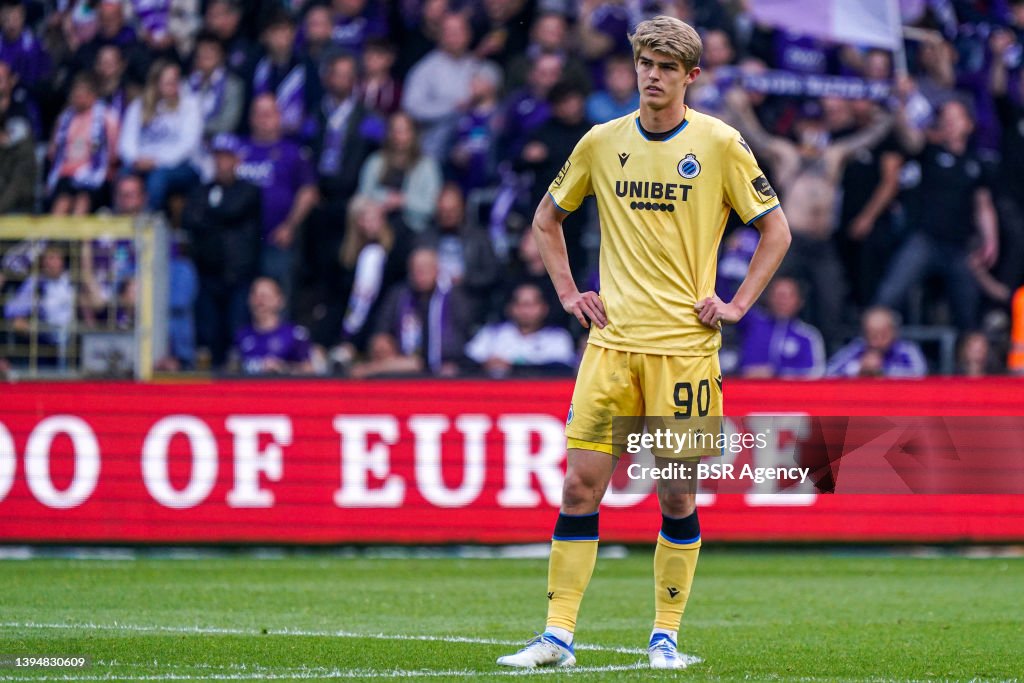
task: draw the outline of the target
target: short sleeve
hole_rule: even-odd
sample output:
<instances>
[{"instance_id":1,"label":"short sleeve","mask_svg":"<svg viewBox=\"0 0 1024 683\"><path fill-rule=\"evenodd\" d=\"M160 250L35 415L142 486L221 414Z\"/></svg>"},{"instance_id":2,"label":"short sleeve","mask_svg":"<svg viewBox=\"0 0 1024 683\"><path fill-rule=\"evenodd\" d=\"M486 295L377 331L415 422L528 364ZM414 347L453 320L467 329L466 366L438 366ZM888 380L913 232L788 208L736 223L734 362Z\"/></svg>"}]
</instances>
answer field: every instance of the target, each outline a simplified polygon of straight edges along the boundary
<instances>
[{"instance_id":1,"label":"short sleeve","mask_svg":"<svg viewBox=\"0 0 1024 683\"><path fill-rule=\"evenodd\" d=\"M593 194L591 179L591 166L590 162L592 138L592 130L581 138L553 181L547 190L557 207L566 212L571 212L576 210L587 196Z\"/></svg>"},{"instance_id":2,"label":"short sleeve","mask_svg":"<svg viewBox=\"0 0 1024 683\"><path fill-rule=\"evenodd\" d=\"M739 216L745 224L749 224L761 216L778 207L779 203L777 196L757 162L750 148L740 135L734 132L732 136L728 138L724 155L725 165L723 171L724 193L726 202Z\"/></svg>"}]
</instances>

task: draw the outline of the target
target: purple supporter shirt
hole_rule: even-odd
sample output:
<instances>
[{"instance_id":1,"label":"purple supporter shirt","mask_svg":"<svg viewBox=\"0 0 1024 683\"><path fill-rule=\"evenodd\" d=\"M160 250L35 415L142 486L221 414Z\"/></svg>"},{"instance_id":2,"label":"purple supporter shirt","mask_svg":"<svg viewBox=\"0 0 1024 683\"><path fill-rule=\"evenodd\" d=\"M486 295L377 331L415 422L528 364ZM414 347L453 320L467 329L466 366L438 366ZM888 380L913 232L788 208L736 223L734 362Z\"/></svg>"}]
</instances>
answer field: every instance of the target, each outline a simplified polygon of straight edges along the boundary
<instances>
[{"instance_id":1,"label":"purple supporter shirt","mask_svg":"<svg viewBox=\"0 0 1024 683\"><path fill-rule=\"evenodd\" d=\"M475 110L462 115L458 120L455 127L454 141L452 147L468 153L469 157L467 165L457 169L456 174L463 191L467 193L473 189L485 186L492 181L493 169L492 151L496 136L495 128L497 115L496 111L479 111Z\"/></svg>"},{"instance_id":2,"label":"purple supporter shirt","mask_svg":"<svg viewBox=\"0 0 1024 683\"><path fill-rule=\"evenodd\" d=\"M49 74L51 67L51 60L38 39L26 28L17 40L9 41L0 34L0 60L10 65L13 72L19 76L20 83L25 86L31 86L42 80Z\"/></svg>"},{"instance_id":3,"label":"purple supporter shirt","mask_svg":"<svg viewBox=\"0 0 1024 683\"><path fill-rule=\"evenodd\" d=\"M242 372L246 374L262 374L266 372L265 365L267 360L274 359L290 364L300 364L310 360L310 348L309 335L305 328L283 321L277 328L267 331L259 331L249 325L236 333L235 346L240 356Z\"/></svg>"},{"instance_id":4,"label":"purple supporter shirt","mask_svg":"<svg viewBox=\"0 0 1024 683\"><path fill-rule=\"evenodd\" d=\"M747 225L734 231L726 241L725 249L719 261L717 273L716 292L720 298L726 301L731 301L747 273L750 262L759 242L760 234L758 230Z\"/></svg>"},{"instance_id":5,"label":"purple supporter shirt","mask_svg":"<svg viewBox=\"0 0 1024 683\"><path fill-rule=\"evenodd\" d=\"M171 0L131 0L139 25L145 33L156 37L167 35L171 9Z\"/></svg>"},{"instance_id":6,"label":"purple supporter shirt","mask_svg":"<svg viewBox=\"0 0 1024 683\"><path fill-rule=\"evenodd\" d=\"M905 340L896 340L885 353L882 364L884 377L921 377L927 373L927 364L921 351L916 343ZM829 361L826 373L828 376L845 377L855 377L860 374L861 360L868 348L864 339L859 337L837 351Z\"/></svg>"},{"instance_id":7,"label":"purple supporter shirt","mask_svg":"<svg viewBox=\"0 0 1024 683\"><path fill-rule=\"evenodd\" d=\"M773 318L765 310L754 308L741 322L743 339L740 360L742 370L753 367L770 366L776 377L796 377L813 378L823 376L825 368L825 354L824 345L820 332L812 326L798 319L783 320Z\"/></svg>"},{"instance_id":8,"label":"purple supporter shirt","mask_svg":"<svg viewBox=\"0 0 1024 683\"><path fill-rule=\"evenodd\" d=\"M524 88L511 94L503 106L503 111L505 134L508 146L506 153L509 158L517 158L523 147L529 139L530 134L548 120L551 115L551 108L546 100L537 98L528 89Z\"/></svg>"},{"instance_id":9,"label":"purple supporter shirt","mask_svg":"<svg viewBox=\"0 0 1024 683\"><path fill-rule=\"evenodd\" d=\"M377 3L368 3L366 10L359 15L352 17L337 17L332 31L331 42L336 46L356 54L361 53L367 40L373 38L379 38L387 36L388 30L386 19L381 12L374 9L379 8Z\"/></svg>"},{"instance_id":10,"label":"purple supporter shirt","mask_svg":"<svg viewBox=\"0 0 1024 683\"><path fill-rule=\"evenodd\" d=\"M775 33L774 45L775 51L774 58L776 68L787 71L808 74L824 74L828 72L830 57L830 50L824 42L815 38L791 33L780 30Z\"/></svg>"},{"instance_id":11,"label":"purple supporter shirt","mask_svg":"<svg viewBox=\"0 0 1024 683\"><path fill-rule=\"evenodd\" d=\"M315 171L309 158L294 142L283 139L273 143L264 143L250 140L243 144L240 154L241 161L237 171L238 176L261 188L263 201L263 226L262 235L264 239L288 217L300 187L316 184Z\"/></svg>"}]
</instances>

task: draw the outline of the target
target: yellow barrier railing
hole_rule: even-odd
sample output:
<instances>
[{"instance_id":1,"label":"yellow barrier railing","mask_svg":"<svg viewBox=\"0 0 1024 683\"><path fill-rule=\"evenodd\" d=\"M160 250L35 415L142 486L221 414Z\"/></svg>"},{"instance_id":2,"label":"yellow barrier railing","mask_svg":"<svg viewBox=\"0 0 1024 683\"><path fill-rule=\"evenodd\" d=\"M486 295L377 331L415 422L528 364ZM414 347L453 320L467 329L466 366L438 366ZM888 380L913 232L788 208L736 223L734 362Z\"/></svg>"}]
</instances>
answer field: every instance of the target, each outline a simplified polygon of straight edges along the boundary
<instances>
[{"instance_id":1,"label":"yellow barrier railing","mask_svg":"<svg viewBox=\"0 0 1024 683\"><path fill-rule=\"evenodd\" d=\"M165 353L167 335L168 233L161 217L83 216L0 216L0 355L19 377L133 376L143 380L151 378L155 361Z\"/></svg>"}]
</instances>

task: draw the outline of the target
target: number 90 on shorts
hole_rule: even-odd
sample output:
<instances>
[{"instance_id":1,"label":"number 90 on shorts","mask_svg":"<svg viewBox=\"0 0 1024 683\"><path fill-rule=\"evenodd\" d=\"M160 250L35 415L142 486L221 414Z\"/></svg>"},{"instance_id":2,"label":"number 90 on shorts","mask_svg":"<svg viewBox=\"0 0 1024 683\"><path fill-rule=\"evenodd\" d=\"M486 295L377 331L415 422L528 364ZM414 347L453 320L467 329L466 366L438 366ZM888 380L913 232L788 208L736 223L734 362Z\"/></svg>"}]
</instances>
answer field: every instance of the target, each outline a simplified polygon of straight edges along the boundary
<instances>
[{"instance_id":1,"label":"number 90 on shorts","mask_svg":"<svg viewBox=\"0 0 1024 683\"><path fill-rule=\"evenodd\" d=\"M650 433L660 429L695 434L720 433L723 410L722 378L718 355L692 356L657 355L610 349L590 344L585 351L572 397L571 417L566 426L568 447L599 451L618 456L624 451L629 434L642 431L645 425ZM707 441L691 439L692 448L651 450L657 457L690 458L721 455L721 448L700 446Z\"/></svg>"}]
</instances>

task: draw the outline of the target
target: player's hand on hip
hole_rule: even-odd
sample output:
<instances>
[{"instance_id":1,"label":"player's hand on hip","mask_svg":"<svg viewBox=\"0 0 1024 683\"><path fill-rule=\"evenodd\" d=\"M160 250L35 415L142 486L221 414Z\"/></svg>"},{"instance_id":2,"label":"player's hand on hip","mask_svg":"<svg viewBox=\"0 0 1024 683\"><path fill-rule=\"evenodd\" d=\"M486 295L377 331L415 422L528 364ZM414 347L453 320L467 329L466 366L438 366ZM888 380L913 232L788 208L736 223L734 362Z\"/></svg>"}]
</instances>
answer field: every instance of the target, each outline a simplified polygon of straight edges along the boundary
<instances>
[{"instance_id":1,"label":"player's hand on hip","mask_svg":"<svg viewBox=\"0 0 1024 683\"><path fill-rule=\"evenodd\" d=\"M723 302L717 295L697 302L694 307L702 324L715 329L720 329L723 323L734 324L742 318L743 312L737 305Z\"/></svg>"},{"instance_id":2,"label":"player's hand on hip","mask_svg":"<svg viewBox=\"0 0 1024 683\"><path fill-rule=\"evenodd\" d=\"M582 293L578 291L562 299L562 304L566 312L574 315L584 328L589 328L591 321L600 328L604 328L608 322L602 301L596 292L592 291Z\"/></svg>"}]
</instances>

